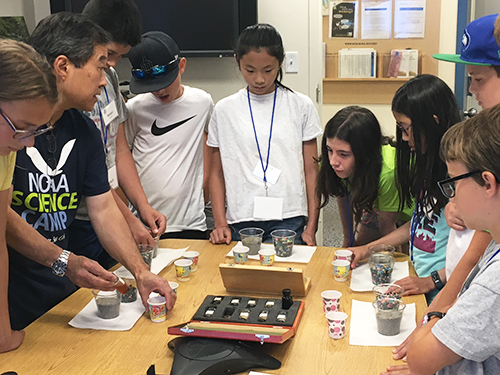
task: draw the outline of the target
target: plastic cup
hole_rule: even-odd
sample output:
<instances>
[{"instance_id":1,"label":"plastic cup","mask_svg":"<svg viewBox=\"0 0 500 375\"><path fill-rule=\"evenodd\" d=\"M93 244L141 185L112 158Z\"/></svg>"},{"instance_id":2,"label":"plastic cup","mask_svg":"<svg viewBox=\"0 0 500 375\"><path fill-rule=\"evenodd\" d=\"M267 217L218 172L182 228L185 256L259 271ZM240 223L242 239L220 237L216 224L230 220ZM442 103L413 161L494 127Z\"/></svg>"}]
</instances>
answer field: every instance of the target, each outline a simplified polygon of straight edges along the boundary
<instances>
[{"instance_id":1,"label":"plastic cup","mask_svg":"<svg viewBox=\"0 0 500 375\"><path fill-rule=\"evenodd\" d=\"M178 280L182 282L185 282L190 280L190 276L192 261L188 259L179 259L174 262L174 263L176 270L176 275Z\"/></svg>"},{"instance_id":2,"label":"plastic cup","mask_svg":"<svg viewBox=\"0 0 500 375\"><path fill-rule=\"evenodd\" d=\"M198 268L198 266L199 252L195 251L186 251L185 253L184 251L183 257L184 259L188 259L192 261L191 270L191 272L196 272Z\"/></svg>"},{"instance_id":3,"label":"plastic cup","mask_svg":"<svg viewBox=\"0 0 500 375\"><path fill-rule=\"evenodd\" d=\"M378 245L373 245L368 248L369 252L370 250L370 255L377 254L384 254L392 256L394 256L395 250L396 250L394 246L383 244L376 244Z\"/></svg>"},{"instance_id":4,"label":"plastic cup","mask_svg":"<svg viewBox=\"0 0 500 375\"><path fill-rule=\"evenodd\" d=\"M169 284L171 288L175 293L176 294L177 294L177 290L179 286L180 285L176 282L169 282Z\"/></svg>"},{"instance_id":5,"label":"plastic cup","mask_svg":"<svg viewBox=\"0 0 500 375\"><path fill-rule=\"evenodd\" d=\"M248 247L249 251L248 255L257 255L261 247L263 234L264 234L264 230L259 228L243 228L239 232L243 246Z\"/></svg>"},{"instance_id":6,"label":"plastic cup","mask_svg":"<svg viewBox=\"0 0 500 375\"><path fill-rule=\"evenodd\" d=\"M394 268L395 258L392 256L385 253L375 253L370 256L369 260L370 272L371 270L372 283L375 285L391 282L392 274Z\"/></svg>"},{"instance_id":7,"label":"plastic cup","mask_svg":"<svg viewBox=\"0 0 500 375\"><path fill-rule=\"evenodd\" d=\"M140 253L144 261L149 267L150 270L153 257L154 251L154 247L148 244L139 244L138 247Z\"/></svg>"},{"instance_id":8,"label":"plastic cup","mask_svg":"<svg viewBox=\"0 0 500 375\"><path fill-rule=\"evenodd\" d=\"M271 231L271 235L273 239L274 247L277 256L282 257L290 257L292 254L296 233L293 230L283 229Z\"/></svg>"},{"instance_id":9,"label":"plastic cup","mask_svg":"<svg viewBox=\"0 0 500 375\"><path fill-rule=\"evenodd\" d=\"M166 307L166 301L165 297L161 296L156 296L148 299L149 310L150 314L151 321L158 323L164 322L166 319L167 308Z\"/></svg>"},{"instance_id":10,"label":"plastic cup","mask_svg":"<svg viewBox=\"0 0 500 375\"><path fill-rule=\"evenodd\" d=\"M404 292L405 292L404 288L399 285L395 284L385 283L381 283L383 284L375 285L372 289L375 295L375 298L378 299L382 297L393 297L399 299L401 299Z\"/></svg>"},{"instance_id":11,"label":"plastic cup","mask_svg":"<svg viewBox=\"0 0 500 375\"><path fill-rule=\"evenodd\" d=\"M264 250L259 250L258 255L259 253L260 261L261 265L266 266L271 266L274 264L275 258L276 253L275 250L269 249L262 249Z\"/></svg>"},{"instance_id":12,"label":"plastic cup","mask_svg":"<svg viewBox=\"0 0 500 375\"><path fill-rule=\"evenodd\" d=\"M234 257L234 262L237 264L245 264L248 260L248 256L249 248L244 246L236 246L232 249Z\"/></svg>"},{"instance_id":13,"label":"plastic cup","mask_svg":"<svg viewBox=\"0 0 500 375\"><path fill-rule=\"evenodd\" d=\"M372 303L375 310L377 325L377 329L379 334L387 336L393 336L399 334L400 332L401 321L406 304L397 298L383 296Z\"/></svg>"},{"instance_id":14,"label":"plastic cup","mask_svg":"<svg viewBox=\"0 0 500 375\"><path fill-rule=\"evenodd\" d=\"M158 254L159 242L160 238L161 237L158 236L154 237L155 245L153 253L153 258L156 258Z\"/></svg>"},{"instance_id":15,"label":"plastic cup","mask_svg":"<svg viewBox=\"0 0 500 375\"><path fill-rule=\"evenodd\" d=\"M334 290L326 290L321 293L321 296L323 300L323 306L324 314L331 312L339 311L340 305L340 301L342 294L341 292Z\"/></svg>"},{"instance_id":16,"label":"plastic cup","mask_svg":"<svg viewBox=\"0 0 500 375\"><path fill-rule=\"evenodd\" d=\"M334 260L346 260L350 262L352 261L352 251L344 249L339 250L335 251Z\"/></svg>"},{"instance_id":17,"label":"plastic cup","mask_svg":"<svg viewBox=\"0 0 500 375\"><path fill-rule=\"evenodd\" d=\"M100 318L105 319L111 319L115 318L119 316L120 309L121 295L117 290L109 291L104 291L93 289L94 298L97 306L97 314Z\"/></svg>"},{"instance_id":18,"label":"plastic cup","mask_svg":"<svg viewBox=\"0 0 500 375\"><path fill-rule=\"evenodd\" d=\"M347 280L350 268L350 262L346 260L334 260L332 263L333 267L334 277L336 281L340 282L344 282Z\"/></svg>"},{"instance_id":19,"label":"plastic cup","mask_svg":"<svg viewBox=\"0 0 500 375\"><path fill-rule=\"evenodd\" d=\"M330 337L334 339L342 339L345 335L347 319L348 315L343 312L334 311L336 312L328 312L326 315L328 327L328 332Z\"/></svg>"}]
</instances>

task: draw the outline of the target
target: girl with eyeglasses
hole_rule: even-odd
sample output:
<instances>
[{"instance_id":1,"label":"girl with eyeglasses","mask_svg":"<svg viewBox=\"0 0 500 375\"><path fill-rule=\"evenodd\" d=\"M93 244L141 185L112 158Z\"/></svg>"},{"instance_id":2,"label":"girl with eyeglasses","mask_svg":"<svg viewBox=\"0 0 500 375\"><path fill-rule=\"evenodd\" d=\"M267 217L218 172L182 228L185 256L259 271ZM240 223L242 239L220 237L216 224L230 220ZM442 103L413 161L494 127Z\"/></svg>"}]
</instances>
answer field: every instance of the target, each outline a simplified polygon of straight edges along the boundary
<instances>
[{"instance_id":1,"label":"girl with eyeglasses","mask_svg":"<svg viewBox=\"0 0 500 375\"><path fill-rule=\"evenodd\" d=\"M441 139L446 130L461 120L454 94L442 80L432 75L420 75L405 83L396 93L392 103L392 111L397 123L397 139L396 166L398 189L402 208L416 201L412 220L388 235L368 245L381 243L397 246L410 241L410 255L418 277L408 277L395 281L406 290L406 295L425 293L429 304L445 283L446 249L449 231L444 214L444 208L449 200L440 192L437 182L446 178L446 166L439 156L439 147ZM360 260L369 256L368 246L353 248L354 255L353 266Z\"/></svg>"},{"instance_id":2,"label":"girl with eyeglasses","mask_svg":"<svg viewBox=\"0 0 500 375\"><path fill-rule=\"evenodd\" d=\"M23 43L7 39L0 39L0 189L0 353L16 349L22 342L24 338L24 331L13 331L10 324L7 293L8 287L8 256L6 242L7 209L10 205L11 194L10 190L15 164L16 152L25 147L33 146L35 136L43 133L50 128L49 121L58 98L55 77L48 62L29 46Z\"/></svg>"},{"instance_id":3,"label":"girl with eyeglasses","mask_svg":"<svg viewBox=\"0 0 500 375\"><path fill-rule=\"evenodd\" d=\"M315 190L317 174L317 138L321 133L320 119L311 99L286 87L281 83L284 48L280 34L272 25L258 24L246 28L241 34L235 47L235 57L247 87L217 103L209 125L207 145L212 148L212 167L210 181L215 228L210 237L211 243L228 243L240 239L239 230L249 227L258 227L265 231L263 242L272 242L270 232L275 229L290 229L296 232L295 243L314 245L319 215L318 205L315 198ZM227 211L223 208L226 201Z\"/></svg>"},{"instance_id":4,"label":"girl with eyeglasses","mask_svg":"<svg viewBox=\"0 0 500 375\"><path fill-rule=\"evenodd\" d=\"M389 144L390 138L382 136L379 122L373 113L368 109L356 106L342 108L326 125L322 142L322 154L317 186L317 196L322 208L328 203L330 196L337 198L344 236L343 247L363 245L388 234L397 228L397 221L405 222L411 219L413 209L413 205L402 210L395 180L395 170L396 148Z\"/></svg>"}]
</instances>

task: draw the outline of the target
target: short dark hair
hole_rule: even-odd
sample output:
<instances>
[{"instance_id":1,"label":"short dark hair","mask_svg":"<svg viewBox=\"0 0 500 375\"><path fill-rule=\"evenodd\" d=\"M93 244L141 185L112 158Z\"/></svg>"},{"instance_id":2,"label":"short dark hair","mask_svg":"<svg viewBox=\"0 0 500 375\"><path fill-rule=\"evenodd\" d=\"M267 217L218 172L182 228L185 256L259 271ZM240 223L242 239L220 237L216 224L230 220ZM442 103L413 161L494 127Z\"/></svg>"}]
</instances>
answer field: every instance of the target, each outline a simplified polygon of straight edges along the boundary
<instances>
[{"instance_id":1,"label":"short dark hair","mask_svg":"<svg viewBox=\"0 0 500 375\"><path fill-rule=\"evenodd\" d=\"M128 45L132 47L140 43L142 32L141 17L136 3L132 0L90 0L85 7L82 13L95 22L112 35L113 42L124 45Z\"/></svg>"},{"instance_id":2,"label":"short dark hair","mask_svg":"<svg viewBox=\"0 0 500 375\"><path fill-rule=\"evenodd\" d=\"M45 56L50 64L53 65L56 58L61 55L66 56L78 69L87 63L94 53L95 46L100 45L106 45L110 43L111 39L110 35L103 29L84 15L66 12L60 12L49 16L40 21L28 40L29 44L41 54Z\"/></svg>"},{"instance_id":3,"label":"short dark hair","mask_svg":"<svg viewBox=\"0 0 500 375\"><path fill-rule=\"evenodd\" d=\"M494 65L492 66L496 72L498 78L499 77L500 79L500 65Z\"/></svg>"}]
</instances>

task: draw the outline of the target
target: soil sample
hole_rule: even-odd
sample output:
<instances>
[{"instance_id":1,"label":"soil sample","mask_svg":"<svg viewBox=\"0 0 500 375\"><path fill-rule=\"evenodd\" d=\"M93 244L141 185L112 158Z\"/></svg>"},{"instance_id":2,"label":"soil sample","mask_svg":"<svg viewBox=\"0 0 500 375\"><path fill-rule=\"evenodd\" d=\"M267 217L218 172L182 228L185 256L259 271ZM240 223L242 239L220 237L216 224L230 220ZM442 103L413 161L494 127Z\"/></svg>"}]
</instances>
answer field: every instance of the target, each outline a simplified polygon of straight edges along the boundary
<instances>
[{"instance_id":1,"label":"soil sample","mask_svg":"<svg viewBox=\"0 0 500 375\"><path fill-rule=\"evenodd\" d=\"M120 306L120 300L116 298L100 298L96 300L98 312L98 316L103 319L110 319L115 318L119 316Z\"/></svg>"},{"instance_id":2,"label":"soil sample","mask_svg":"<svg viewBox=\"0 0 500 375\"><path fill-rule=\"evenodd\" d=\"M250 237L242 238L242 242L243 246L245 246L249 248L249 250L248 254L251 255L257 255L259 250L260 250L262 241L262 238L256 236L254 237L248 236Z\"/></svg>"},{"instance_id":3,"label":"soil sample","mask_svg":"<svg viewBox=\"0 0 500 375\"><path fill-rule=\"evenodd\" d=\"M377 322L377 326L378 332L382 335L388 336L392 336L396 335L400 333L400 329L402 317L402 312L397 311L389 311L377 312L376 316Z\"/></svg>"}]
</instances>

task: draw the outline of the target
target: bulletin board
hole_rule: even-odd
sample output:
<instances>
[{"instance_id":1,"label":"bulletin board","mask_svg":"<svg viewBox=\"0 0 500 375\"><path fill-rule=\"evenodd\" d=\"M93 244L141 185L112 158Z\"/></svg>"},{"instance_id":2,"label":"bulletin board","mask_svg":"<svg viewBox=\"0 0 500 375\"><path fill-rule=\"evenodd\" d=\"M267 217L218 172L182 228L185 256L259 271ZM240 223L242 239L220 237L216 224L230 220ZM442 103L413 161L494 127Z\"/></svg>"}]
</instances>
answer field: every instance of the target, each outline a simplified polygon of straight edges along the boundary
<instances>
[{"instance_id":1,"label":"bulletin board","mask_svg":"<svg viewBox=\"0 0 500 375\"><path fill-rule=\"evenodd\" d=\"M323 104L390 104L395 93L409 78L391 78L387 77L390 59L390 53L392 49L417 49L419 53L418 74L438 74L438 61L432 58L433 54L439 53L441 1L433 0L427 0L425 14L425 38L412 38L398 39L394 38L394 1L392 1L393 8L392 13L393 25L390 39L361 39L361 13L358 9L358 38L329 38L329 23L331 19L327 16L323 16L323 41L325 45L325 77L323 81ZM345 48L373 48L377 50L377 78L338 78L338 51ZM358 8L360 8L363 0L358 0Z\"/></svg>"}]
</instances>

